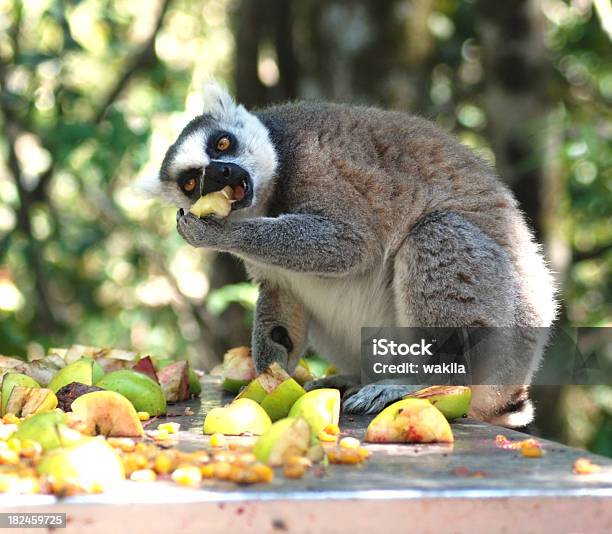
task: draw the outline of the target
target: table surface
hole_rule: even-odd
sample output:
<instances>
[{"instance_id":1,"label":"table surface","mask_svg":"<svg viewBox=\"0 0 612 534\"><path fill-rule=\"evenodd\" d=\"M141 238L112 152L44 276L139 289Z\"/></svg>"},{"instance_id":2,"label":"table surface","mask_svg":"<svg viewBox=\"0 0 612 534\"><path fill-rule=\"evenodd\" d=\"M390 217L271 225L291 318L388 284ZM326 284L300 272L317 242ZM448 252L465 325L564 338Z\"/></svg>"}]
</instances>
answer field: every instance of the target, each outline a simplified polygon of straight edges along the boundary
<instances>
[{"instance_id":1,"label":"table surface","mask_svg":"<svg viewBox=\"0 0 612 534\"><path fill-rule=\"evenodd\" d=\"M366 444L371 453L370 459L359 466L332 465L313 468L300 480L287 480L279 474L271 484L240 486L227 482L207 481L197 490L179 487L169 482L135 483L127 481L113 491L102 494L71 497L59 502L54 496L1 496L0 511L20 509L24 511L72 509L77 510L79 505L95 505L98 514L100 505L109 504L123 505L190 504L215 504L217 512L226 504L298 501L349 502L404 502L413 501L442 502L464 500L500 499L504 502L527 498L532 502L580 502L581 510L585 510L589 502L594 503L599 521L612 522L612 460L546 440L540 440L546 453L542 458L524 458L519 451L499 448L495 443L495 435L502 434L513 440L527 438L525 434L467 419L452 423L455 444L398 445ZM230 401L231 397L221 392L218 380L208 377L203 380L202 396L187 403L169 407L169 413L182 413L186 405L190 406L195 414L190 416L178 415L167 419L181 423L178 446L185 451L206 448L209 438L201 433L204 416L211 408ZM371 416L347 416L342 417L340 424L342 435L350 435L362 439ZM585 476L572 473L573 462L580 457L585 457L604 467L600 473Z\"/></svg>"}]
</instances>

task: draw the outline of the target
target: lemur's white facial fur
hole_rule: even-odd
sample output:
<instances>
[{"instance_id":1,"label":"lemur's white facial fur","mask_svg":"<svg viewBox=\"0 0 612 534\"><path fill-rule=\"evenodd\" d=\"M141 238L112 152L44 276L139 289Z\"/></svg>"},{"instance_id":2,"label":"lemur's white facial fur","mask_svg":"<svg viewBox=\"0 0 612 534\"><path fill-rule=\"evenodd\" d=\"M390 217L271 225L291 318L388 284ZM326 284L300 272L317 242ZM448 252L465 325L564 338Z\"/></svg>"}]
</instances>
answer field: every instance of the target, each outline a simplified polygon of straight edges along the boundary
<instances>
[{"instance_id":1,"label":"lemur's white facial fur","mask_svg":"<svg viewBox=\"0 0 612 534\"><path fill-rule=\"evenodd\" d=\"M226 90L213 83L205 87L205 102L203 114L193 119L182 131L175 142L167 151L158 176L153 183L143 184L144 189L183 208L189 208L200 196L207 184L206 173L212 174L213 167L225 169L224 164L230 164L231 168L239 171L245 185L246 193L244 201L236 203L230 217L240 218L254 215L266 197L277 167L277 156L267 130L255 115L251 114L241 105L236 104ZM219 150L219 140L226 136L229 141L227 149ZM197 179L197 187L189 192L193 182L186 189L184 184L192 178Z\"/></svg>"}]
</instances>

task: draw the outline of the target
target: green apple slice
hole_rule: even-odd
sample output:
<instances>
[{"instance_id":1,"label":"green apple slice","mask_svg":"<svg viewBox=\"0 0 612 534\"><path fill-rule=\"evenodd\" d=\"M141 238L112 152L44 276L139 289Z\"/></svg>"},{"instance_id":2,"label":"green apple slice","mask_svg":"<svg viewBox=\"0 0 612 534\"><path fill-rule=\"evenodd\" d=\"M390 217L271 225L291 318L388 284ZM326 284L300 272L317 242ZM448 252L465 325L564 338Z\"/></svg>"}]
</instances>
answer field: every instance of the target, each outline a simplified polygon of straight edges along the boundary
<instances>
[{"instance_id":1,"label":"green apple slice","mask_svg":"<svg viewBox=\"0 0 612 534\"><path fill-rule=\"evenodd\" d=\"M266 397L267 393L259 381L257 379L252 381L237 395L236 399L244 399L242 398L250 399L258 403L260 403Z\"/></svg>"},{"instance_id":2,"label":"green apple slice","mask_svg":"<svg viewBox=\"0 0 612 534\"><path fill-rule=\"evenodd\" d=\"M69 364L65 367L59 370L48 384L48 388L55 393L61 388L69 383L76 382L82 383L88 385L92 385L101 379L104 374L103 370L95 361L90 358L81 358Z\"/></svg>"},{"instance_id":3,"label":"green apple slice","mask_svg":"<svg viewBox=\"0 0 612 534\"><path fill-rule=\"evenodd\" d=\"M290 410L296 401L306 393L304 389L292 378L288 378L264 398L261 402L261 406L268 414L273 422L285 417L289 414Z\"/></svg>"},{"instance_id":4,"label":"green apple slice","mask_svg":"<svg viewBox=\"0 0 612 534\"><path fill-rule=\"evenodd\" d=\"M433 404L449 420L456 419L465 416L469 412L471 400L471 388L463 386L452 386L440 385L425 388L406 395L404 398L418 398L427 400Z\"/></svg>"},{"instance_id":5,"label":"green apple slice","mask_svg":"<svg viewBox=\"0 0 612 534\"><path fill-rule=\"evenodd\" d=\"M302 417L309 423L312 435L316 437L323 428L330 424L338 425L340 410L340 393L338 389L325 388L323 389L318 389L307 392L296 401L289 412L289 417Z\"/></svg>"},{"instance_id":6,"label":"green apple slice","mask_svg":"<svg viewBox=\"0 0 612 534\"><path fill-rule=\"evenodd\" d=\"M236 394L253 379L257 377L251 352L249 347L242 346L234 348L226 352L223 363L223 377L222 388L226 391Z\"/></svg>"},{"instance_id":7,"label":"green apple slice","mask_svg":"<svg viewBox=\"0 0 612 534\"><path fill-rule=\"evenodd\" d=\"M167 410L167 405L165 396L161 386L148 376L137 371L125 369L112 372L104 376L95 385L106 390L117 392L127 398L132 404L137 411L143 411L148 413L152 416L165 414Z\"/></svg>"},{"instance_id":8,"label":"green apple slice","mask_svg":"<svg viewBox=\"0 0 612 534\"><path fill-rule=\"evenodd\" d=\"M265 433L272 425L270 418L264 409L254 401L250 399L242 398L244 399L237 399L227 406L214 408L208 413L205 419L203 429L204 434L213 434L217 432L228 435L239 435L247 433L258 435Z\"/></svg>"},{"instance_id":9,"label":"green apple slice","mask_svg":"<svg viewBox=\"0 0 612 534\"><path fill-rule=\"evenodd\" d=\"M428 401L421 399L410 398L401 400L390 405L377 415L367 427L365 439L369 442L382 443L420 443L439 442L452 443L454 440L451 428L443 414Z\"/></svg>"},{"instance_id":10,"label":"green apple slice","mask_svg":"<svg viewBox=\"0 0 612 534\"><path fill-rule=\"evenodd\" d=\"M39 388L40 386L34 379L27 375L20 373L12 373L12 372L5 375L2 381L1 400L1 415L5 415L7 413L6 406L11 393L15 386L20 386L34 388Z\"/></svg>"},{"instance_id":11,"label":"green apple slice","mask_svg":"<svg viewBox=\"0 0 612 534\"><path fill-rule=\"evenodd\" d=\"M303 456L307 454L309 450L310 438L310 428L307 422L301 418L285 418L274 423L257 441L253 449L253 453L258 460L273 466L279 466L284 464L287 459L293 456Z\"/></svg>"}]
</instances>

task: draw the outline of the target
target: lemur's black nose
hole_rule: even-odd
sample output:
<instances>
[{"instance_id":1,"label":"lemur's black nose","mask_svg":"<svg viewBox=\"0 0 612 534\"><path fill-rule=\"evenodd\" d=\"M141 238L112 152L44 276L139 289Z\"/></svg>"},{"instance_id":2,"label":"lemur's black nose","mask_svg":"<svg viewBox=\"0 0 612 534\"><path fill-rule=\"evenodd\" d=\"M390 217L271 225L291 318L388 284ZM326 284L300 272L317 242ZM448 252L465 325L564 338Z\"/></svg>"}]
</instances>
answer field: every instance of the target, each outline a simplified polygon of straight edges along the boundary
<instances>
[{"instance_id":1,"label":"lemur's black nose","mask_svg":"<svg viewBox=\"0 0 612 534\"><path fill-rule=\"evenodd\" d=\"M205 167L204 182L202 190L202 194L206 194L220 190L227 186L233 186L240 185L247 181L249 175L247 171L238 165L230 162L218 161L212 161Z\"/></svg>"}]
</instances>

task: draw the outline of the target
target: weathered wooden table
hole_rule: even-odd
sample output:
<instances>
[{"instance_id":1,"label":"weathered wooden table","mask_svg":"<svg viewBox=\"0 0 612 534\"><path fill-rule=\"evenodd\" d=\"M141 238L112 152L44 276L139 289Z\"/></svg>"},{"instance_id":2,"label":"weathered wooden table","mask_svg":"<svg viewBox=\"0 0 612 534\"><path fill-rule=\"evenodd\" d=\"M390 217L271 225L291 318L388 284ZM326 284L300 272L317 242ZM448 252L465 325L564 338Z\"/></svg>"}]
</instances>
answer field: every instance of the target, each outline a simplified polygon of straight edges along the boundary
<instances>
[{"instance_id":1,"label":"weathered wooden table","mask_svg":"<svg viewBox=\"0 0 612 534\"><path fill-rule=\"evenodd\" d=\"M523 458L518 451L500 449L495 444L495 435L502 433L511 439L524 439L526 435L470 420L452 424L456 442L452 445L367 445L373 455L363 466L330 466L309 472L302 480L288 480L278 475L271 484L240 487L230 483L205 481L199 491L161 482L150 484L127 482L111 493L68 498L61 501L49 496L0 496L0 512L67 512L69 532L226 532L390 532L409 531L421 534L447 532L543 532L612 532L612 461L555 443L542 440L547 455L538 459ZM203 418L208 410L226 401L214 379L205 379L202 398L189 402L196 415L171 418L181 424L180 447L188 450L204 447L209 439L201 434ZM344 417L340 426L345 433L361 439L370 417ZM572 466L577 457L586 457L603 466L602 472L590 475L573 475Z\"/></svg>"}]
</instances>

